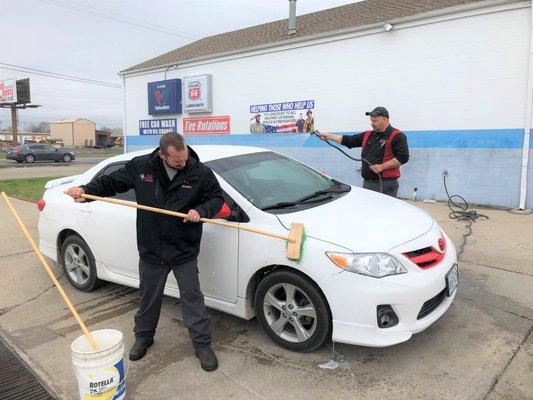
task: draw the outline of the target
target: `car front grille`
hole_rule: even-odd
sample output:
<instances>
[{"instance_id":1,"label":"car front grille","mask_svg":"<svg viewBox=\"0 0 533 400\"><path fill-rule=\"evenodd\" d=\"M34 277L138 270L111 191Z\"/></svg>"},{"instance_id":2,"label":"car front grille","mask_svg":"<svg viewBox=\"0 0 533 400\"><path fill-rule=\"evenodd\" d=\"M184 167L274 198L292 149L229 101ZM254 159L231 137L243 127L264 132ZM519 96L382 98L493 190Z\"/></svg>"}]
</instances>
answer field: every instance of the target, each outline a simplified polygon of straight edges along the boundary
<instances>
[{"instance_id":1,"label":"car front grille","mask_svg":"<svg viewBox=\"0 0 533 400\"><path fill-rule=\"evenodd\" d=\"M423 248L403 253L403 255L411 260L415 264L422 269L427 269L432 267L436 265L444 259L447 245L444 236L442 236L438 239L437 246L430 246Z\"/></svg>"},{"instance_id":2,"label":"car front grille","mask_svg":"<svg viewBox=\"0 0 533 400\"><path fill-rule=\"evenodd\" d=\"M435 296L424 303L417 317L417 321L427 316L433 312L442 302L446 296L446 288L439 293Z\"/></svg>"}]
</instances>

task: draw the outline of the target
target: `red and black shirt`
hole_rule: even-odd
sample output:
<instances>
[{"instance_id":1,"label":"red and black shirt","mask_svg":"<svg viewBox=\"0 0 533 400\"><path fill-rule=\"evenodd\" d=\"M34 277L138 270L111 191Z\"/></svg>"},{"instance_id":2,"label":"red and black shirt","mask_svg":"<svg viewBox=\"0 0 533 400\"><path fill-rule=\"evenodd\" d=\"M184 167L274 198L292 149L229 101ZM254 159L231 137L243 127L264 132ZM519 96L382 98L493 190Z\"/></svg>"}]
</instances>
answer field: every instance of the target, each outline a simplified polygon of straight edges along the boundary
<instances>
[{"instance_id":1,"label":"red and black shirt","mask_svg":"<svg viewBox=\"0 0 533 400\"><path fill-rule=\"evenodd\" d=\"M405 134L389 125L384 132L378 132L374 131L351 135L343 135L341 144L349 148L362 147L362 158L366 159L371 165L380 164L390 160L384 160L388 142L392 135L392 139L389 144L392 151L392 157L396 158L401 164L405 164L409 159L409 151L407 141ZM361 174L364 180L379 180L378 175L371 170L369 164L363 161ZM396 177L394 173L388 174L384 170L382 173L384 179L396 179L399 175L399 169ZM367 140L364 144L365 133L367 134ZM387 175L392 175L389 178Z\"/></svg>"}]
</instances>

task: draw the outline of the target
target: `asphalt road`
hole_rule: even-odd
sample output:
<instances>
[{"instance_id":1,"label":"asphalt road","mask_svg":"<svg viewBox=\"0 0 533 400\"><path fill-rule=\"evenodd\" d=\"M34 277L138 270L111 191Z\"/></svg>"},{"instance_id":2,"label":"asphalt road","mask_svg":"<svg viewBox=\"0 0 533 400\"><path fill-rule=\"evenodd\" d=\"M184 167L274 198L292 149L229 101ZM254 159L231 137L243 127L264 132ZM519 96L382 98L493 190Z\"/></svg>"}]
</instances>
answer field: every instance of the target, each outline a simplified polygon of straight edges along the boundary
<instances>
[{"instance_id":1,"label":"asphalt road","mask_svg":"<svg viewBox=\"0 0 533 400\"><path fill-rule=\"evenodd\" d=\"M41 161L37 161L31 164L25 163L19 163L13 160L4 159L0 159L0 168L29 168L43 166L63 166L73 164L91 164L93 165L109 157L84 157L82 158L78 158L69 163Z\"/></svg>"}]
</instances>

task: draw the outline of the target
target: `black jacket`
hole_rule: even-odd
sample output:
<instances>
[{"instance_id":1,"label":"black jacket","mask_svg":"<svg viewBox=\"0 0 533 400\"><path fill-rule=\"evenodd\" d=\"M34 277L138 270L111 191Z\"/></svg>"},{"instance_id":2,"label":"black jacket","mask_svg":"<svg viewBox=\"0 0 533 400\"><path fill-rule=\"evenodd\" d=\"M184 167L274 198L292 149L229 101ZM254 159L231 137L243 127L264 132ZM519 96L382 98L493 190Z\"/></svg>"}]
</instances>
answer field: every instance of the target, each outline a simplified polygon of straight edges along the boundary
<instances>
[{"instance_id":1,"label":"black jacket","mask_svg":"<svg viewBox=\"0 0 533 400\"><path fill-rule=\"evenodd\" d=\"M384 132L373 132L368 139L365 147L362 151L361 156L365 159L372 165L377 164L382 164L385 151L385 143L394 129L390 124ZM391 144L394 156L402 165L408 162L409 158L409 152L406 135L401 131L393 140ZM361 147L363 142L364 132L363 133L352 135L343 135L341 144L349 148ZM361 165L362 169L361 173L363 178L367 180L378 180L379 176L371 170L369 165L363 161Z\"/></svg>"},{"instance_id":2,"label":"black jacket","mask_svg":"<svg viewBox=\"0 0 533 400\"><path fill-rule=\"evenodd\" d=\"M171 182L158 153L159 148L150 154L136 157L126 163L124 167L108 175L101 176L82 187L86 193L105 197L128 191L133 188L136 195L137 203L144 205L186 213L191 209L195 209L202 217L211 218L218 213L224 201L219 183L211 170L199 161L198 155L189 146L189 157L185 168L179 171ZM140 258L149 263L175 265L186 263L196 258L199 254L202 231L202 223L188 222L184 224L184 219L137 209L137 241Z\"/></svg>"}]
</instances>

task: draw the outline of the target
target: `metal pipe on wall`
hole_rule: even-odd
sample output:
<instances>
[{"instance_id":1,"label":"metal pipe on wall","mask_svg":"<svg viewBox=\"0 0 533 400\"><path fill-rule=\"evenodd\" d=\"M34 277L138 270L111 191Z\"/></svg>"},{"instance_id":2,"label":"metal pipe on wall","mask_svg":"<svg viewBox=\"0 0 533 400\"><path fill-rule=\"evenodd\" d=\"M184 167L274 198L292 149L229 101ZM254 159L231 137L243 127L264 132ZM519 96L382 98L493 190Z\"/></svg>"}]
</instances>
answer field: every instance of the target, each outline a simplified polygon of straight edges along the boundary
<instances>
[{"instance_id":1,"label":"metal pipe on wall","mask_svg":"<svg viewBox=\"0 0 533 400\"><path fill-rule=\"evenodd\" d=\"M527 176L529 153L530 134L532 122L533 92L533 1L531 1L530 12L530 37L529 56L528 58L529 62L526 99L526 109L524 125L524 136L521 169L520 197L518 209L524 210L526 201L527 191Z\"/></svg>"}]
</instances>

